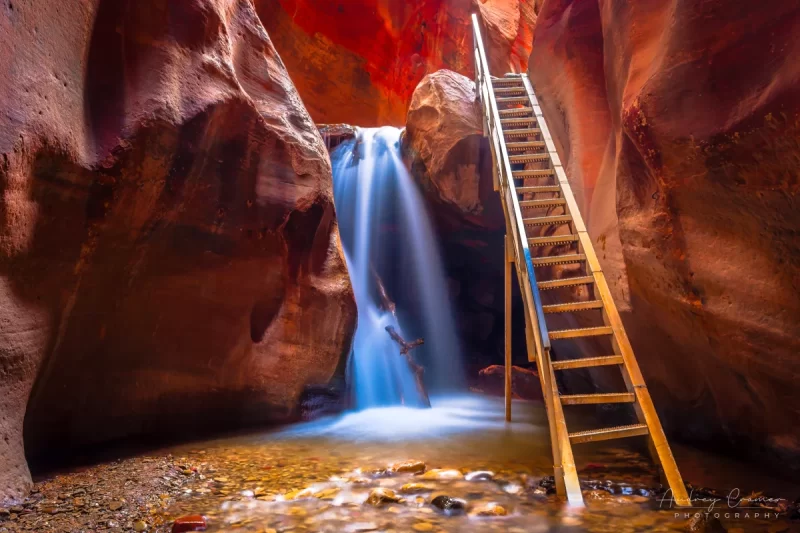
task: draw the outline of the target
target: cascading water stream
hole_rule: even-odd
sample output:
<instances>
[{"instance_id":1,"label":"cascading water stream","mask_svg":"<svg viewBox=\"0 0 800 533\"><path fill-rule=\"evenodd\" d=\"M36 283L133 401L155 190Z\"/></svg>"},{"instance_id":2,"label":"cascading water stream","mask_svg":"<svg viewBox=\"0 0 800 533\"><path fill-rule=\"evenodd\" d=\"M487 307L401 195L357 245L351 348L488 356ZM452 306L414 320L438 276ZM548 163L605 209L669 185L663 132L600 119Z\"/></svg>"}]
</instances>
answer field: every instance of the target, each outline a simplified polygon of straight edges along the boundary
<instances>
[{"instance_id":1,"label":"cascading water stream","mask_svg":"<svg viewBox=\"0 0 800 533\"><path fill-rule=\"evenodd\" d=\"M412 352L413 357L426 368L425 383L433 391L458 389L464 382L460 361L460 351L449 301L446 279L432 227L421 196L402 162L399 153L400 129L386 127L378 129L360 129L357 139L343 143L332 153L335 200L341 235L358 309L358 323L348 373L357 409L393 405L422 406L425 402L416 385L414 374L386 330L390 325L408 341L422 335L426 344ZM409 304L399 307L397 314L382 304L380 282L391 288Z\"/></svg>"}]
</instances>

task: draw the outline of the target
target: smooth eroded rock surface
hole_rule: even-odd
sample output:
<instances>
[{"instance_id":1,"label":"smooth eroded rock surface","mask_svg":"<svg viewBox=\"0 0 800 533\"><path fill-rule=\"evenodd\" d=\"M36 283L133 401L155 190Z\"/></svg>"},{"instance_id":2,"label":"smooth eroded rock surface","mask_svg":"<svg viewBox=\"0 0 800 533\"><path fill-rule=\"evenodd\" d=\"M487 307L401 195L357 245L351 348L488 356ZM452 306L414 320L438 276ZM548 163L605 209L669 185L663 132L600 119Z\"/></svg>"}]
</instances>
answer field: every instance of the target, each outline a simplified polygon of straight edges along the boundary
<instances>
[{"instance_id":1,"label":"smooth eroded rock surface","mask_svg":"<svg viewBox=\"0 0 800 533\"><path fill-rule=\"evenodd\" d=\"M5 110L0 117L0 431L0 498L20 495L31 482L24 457L52 456L76 446L139 435L177 433L250 423L287 415L305 384L328 381L349 344L355 321L355 305L339 243L332 198L330 164L322 142L250 1L67 1L0 6L0 100Z\"/></svg>"},{"instance_id":2,"label":"smooth eroded rock surface","mask_svg":"<svg viewBox=\"0 0 800 533\"><path fill-rule=\"evenodd\" d=\"M799 468L800 442L797 377L800 373L800 265L797 168L800 157L800 64L797 60L800 10L794 1L761 5L725 0L685 3L546 0L539 13L529 71L570 177L655 402L670 429L693 440L734 443L739 453L751 444L785 468Z\"/></svg>"},{"instance_id":3,"label":"smooth eroded rock surface","mask_svg":"<svg viewBox=\"0 0 800 533\"><path fill-rule=\"evenodd\" d=\"M440 204L454 215L457 224L470 223L479 227L493 229L504 226L502 211L498 197L492 186L492 162L488 142L483 136L483 130L480 104L477 100L474 81L450 70L441 70L425 77L414 93L407 116L403 147L408 156L413 174L431 200Z\"/></svg>"}]
</instances>

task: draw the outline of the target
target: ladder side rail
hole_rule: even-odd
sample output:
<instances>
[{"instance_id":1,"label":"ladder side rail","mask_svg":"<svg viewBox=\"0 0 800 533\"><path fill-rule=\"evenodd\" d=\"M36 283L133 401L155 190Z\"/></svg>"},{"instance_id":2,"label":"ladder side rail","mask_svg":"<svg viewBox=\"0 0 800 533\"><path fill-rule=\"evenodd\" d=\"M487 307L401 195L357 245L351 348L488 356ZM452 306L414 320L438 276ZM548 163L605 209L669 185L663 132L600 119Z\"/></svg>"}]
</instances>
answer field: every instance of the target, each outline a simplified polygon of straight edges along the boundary
<instances>
[{"instance_id":1,"label":"ladder side rail","mask_svg":"<svg viewBox=\"0 0 800 533\"><path fill-rule=\"evenodd\" d=\"M559 495L568 497L571 502L582 506L583 500L579 490L566 491L562 466L563 458L562 450L565 442L571 459L571 452L564 422L558 424L555 404L558 400L552 395L555 388L554 375L550 365L550 341L545 327L542 334L544 316L525 231L503 135L502 125L491 84L485 53L482 44L477 16L473 14L477 90L482 104L484 132L489 138L492 152L495 187L500 193L507 229L506 241L511 250L525 307L526 333L526 342L529 360L536 361L548 416L556 482ZM531 326L531 320L536 320L536 327Z\"/></svg>"},{"instance_id":2,"label":"ladder side rail","mask_svg":"<svg viewBox=\"0 0 800 533\"><path fill-rule=\"evenodd\" d=\"M651 443L655 450L658 461L661 465L675 499L679 505L688 505L689 501L683 481L673 456L645 382L603 272L565 172L529 79L524 75L524 83L529 94L540 129L558 182L562 188L562 195L566 201L567 212L572 216L579 239L580 252L586 255L586 264L590 274L593 278L596 295L603 303L603 322L613 330L613 343L616 353L622 356L624 363L623 377L628 391L635 394L637 401L634 405L639 422L648 426Z\"/></svg>"},{"instance_id":3,"label":"ladder side rail","mask_svg":"<svg viewBox=\"0 0 800 533\"><path fill-rule=\"evenodd\" d=\"M506 189L511 200L510 225L515 241L515 252L517 252L517 268L522 271L527 282L521 284L525 291L529 291L528 310L536 321L534 331L537 347L545 355L548 362L551 345L544 318L544 313L527 240L523 221L504 138L497 104L491 85L488 63L482 41L477 15L473 14L472 19L479 66L476 64L476 70L480 70L481 93L488 97L488 101L484 100L483 105L489 108L487 113L489 133L495 138L500 151L498 156L500 185Z\"/></svg>"}]
</instances>

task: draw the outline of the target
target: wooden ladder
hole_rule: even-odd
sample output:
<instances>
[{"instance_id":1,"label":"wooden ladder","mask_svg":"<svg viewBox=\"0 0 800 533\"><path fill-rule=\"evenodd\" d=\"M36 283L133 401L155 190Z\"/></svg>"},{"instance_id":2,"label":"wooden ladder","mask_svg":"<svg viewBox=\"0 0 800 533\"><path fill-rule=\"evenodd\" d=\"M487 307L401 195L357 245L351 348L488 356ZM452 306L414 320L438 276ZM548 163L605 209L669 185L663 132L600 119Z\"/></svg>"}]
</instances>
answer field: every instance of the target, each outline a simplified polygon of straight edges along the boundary
<instances>
[{"instance_id":1,"label":"wooden ladder","mask_svg":"<svg viewBox=\"0 0 800 533\"><path fill-rule=\"evenodd\" d=\"M574 444L647 435L653 460L658 464L677 504L689 505L688 495L632 349L588 233L527 74L507 74L499 79L490 75L477 17L473 15L476 84L484 115L484 133L490 140L494 173L494 188L500 193L506 220L505 344L506 420L511 417L511 289L512 267L516 270L525 310L528 359L537 363L549 424L557 493L574 505L584 505L572 450ZM568 431L562 406L618 403L633 405L638 424L574 432ZM597 394L561 394L558 388L554 372L615 365L621 370L627 391ZM551 361L551 342L586 337L606 337L614 353L606 356ZM602 326L573 329L548 330L546 317L556 313L586 314L591 312L602 314ZM592 296L589 300L545 305L541 302L540 291L580 287L586 287ZM538 281L535 272L537 268L571 264L578 274L567 278ZM548 252L534 255L530 251L535 248Z\"/></svg>"}]
</instances>

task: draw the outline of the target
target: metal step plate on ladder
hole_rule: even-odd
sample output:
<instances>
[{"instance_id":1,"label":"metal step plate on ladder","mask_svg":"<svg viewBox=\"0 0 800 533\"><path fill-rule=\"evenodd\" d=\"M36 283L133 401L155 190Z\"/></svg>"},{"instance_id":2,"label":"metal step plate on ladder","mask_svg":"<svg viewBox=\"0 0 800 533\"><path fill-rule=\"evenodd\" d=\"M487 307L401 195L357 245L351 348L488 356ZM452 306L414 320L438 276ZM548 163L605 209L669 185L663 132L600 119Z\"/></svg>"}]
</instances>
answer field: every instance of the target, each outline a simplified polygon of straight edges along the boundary
<instances>
[{"instance_id":1,"label":"metal step plate on ladder","mask_svg":"<svg viewBox=\"0 0 800 533\"><path fill-rule=\"evenodd\" d=\"M522 222L527 226L533 226L556 225L568 224L572 222L572 217L568 215L557 215L555 216L548 216L525 218Z\"/></svg>"},{"instance_id":2,"label":"metal step plate on ladder","mask_svg":"<svg viewBox=\"0 0 800 533\"><path fill-rule=\"evenodd\" d=\"M564 330L550 331L550 339L565 339L598 336L609 335L613 335L613 330L611 327L603 326L601 327L596 327L580 328Z\"/></svg>"},{"instance_id":3,"label":"metal step plate on ladder","mask_svg":"<svg viewBox=\"0 0 800 533\"><path fill-rule=\"evenodd\" d=\"M506 144L507 148L512 151L521 150L539 149L544 147L547 145L542 141L529 141L525 142L511 142Z\"/></svg>"},{"instance_id":4,"label":"metal step plate on ladder","mask_svg":"<svg viewBox=\"0 0 800 533\"><path fill-rule=\"evenodd\" d=\"M621 365L624 364L623 356L616 355L612 356L608 356L587 358L567 360L557 361L553 361L552 364L553 370L563 370L587 368L605 366Z\"/></svg>"},{"instance_id":5,"label":"metal step plate on ladder","mask_svg":"<svg viewBox=\"0 0 800 533\"><path fill-rule=\"evenodd\" d=\"M528 238L527 240L530 246L555 246L569 244L578 242L578 235L558 235L556 236L540 237Z\"/></svg>"},{"instance_id":6,"label":"metal step plate on ladder","mask_svg":"<svg viewBox=\"0 0 800 533\"><path fill-rule=\"evenodd\" d=\"M594 283L594 278L591 276L579 276L575 277L571 277L554 280L541 281L537 284L540 290L547 290L566 287L570 287ZM559 217L551 217L555 219Z\"/></svg>"},{"instance_id":7,"label":"metal step plate on ladder","mask_svg":"<svg viewBox=\"0 0 800 533\"><path fill-rule=\"evenodd\" d=\"M562 190L559 185L552 185L550 186L526 186L516 187L516 191L518 194L533 193L558 193Z\"/></svg>"},{"instance_id":8,"label":"metal step plate on ladder","mask_svg":"<svg viewBox=\"0 0 800 533\"><path fill-rule=\"evenodd\" d=\"M499 111L500 116L503 117L515 116L519 115L532 114L534 108L530 107L523 107L519 108L504 109Z\"/></svg>"},{"instance_id":9,"label":"metal step plate on ladder","mask_svg":"<svg viewBox=\"0 0 800 533\"><path fill-rule=\"evenodd\" d=\"M523 95L527 92L523 86L517 87L494 87L494 95Z\"/></svg>"},{"instance_id":10,"label":"metal step plate on ladder","mask_svg":"<svg viewBox=\"0 0 800 533\"><path fill-rule=\"evenodd\" d=\"M496 98L497 105L506 104L530 104L529 98L526 96L516 96L512 97L504 97Z\"/></svg>"},{"instance_id":11,"label":"metal step plate on ladder","mask_svg":"<svg viewBox=\"0 0 800 533\"><path fill-rule=\"evenodd\" d=\"M644 424L631 425L607 428L570 433L569 436L570 442L574 444L624 438L635 436L649 435L648 427Z\"/></svg>"},{"instance_id":12,"label":"metal step plate on ladder","mask_svg":"<svg viewBox=\"0 0 800 533\"><path fill-rule=\"evenodd\" d=\"M555 176L553 169L535 169L533 170L527 170L513 171L511 176L515 179L538 178Z\"/></svg>"},{"instance_id":13,"label":"metal step plate on ladder","mask_svg":"<svg viewBox=\"0 0 800 533\"><path fill-rule=\"evenodd\" d=\"M504 127L507 126L531 125L536 124L537 121L535 117L528 118L513 118L501 119L501 123Z\"/></svg>"},{"instance_id":14,"label":"metal step plate on ladder","mask_svg":"<svg viewBox=\"0 0 800 533\"><path fill-rule=\"evenodd\" d=\"M568 264L576 264L585 262L586 258L585 254L567 254L565 255L556 255L532 258L532 263L534 267L539 267Z\"/></svg>"},{"instance_id":15,"label":"metal step plate on ladder","mask_svg":"<svg viewBox=\"0 0 800 533\"><path fill-rule=\"evenodd\" d=\"M560 396L561 403L565 405L607 404L614 403L631 403L635 402L635 395L632 393L602 393L598 394L587 394L565 395Z\"/></svg>"},{"instance_id":16,"label":"metal step plate on ladder","mask_svg":"<svg viewBox=\"0 0 800 533\"><path fill-rule=\"evenodd\" d=\"M516 129L508 129L503 132L504 136L509 137L529 137L539 135L542 131L538 128L518 128ZM541 146L546 146L543 140Z\"/></svg>"},{"instance_id":17,"label":"metal step plate on ladder","mask_svg":"<svg viewBox=\"0 0 800 533\"><path fill-rule=\"evenodd\" d=\"M546 305L542 306L545 314L550 314L572 312L594 310L603 309L603 302L599 300L590 300L592 301L563 303Z\"/></svg>"}]
</instances>

